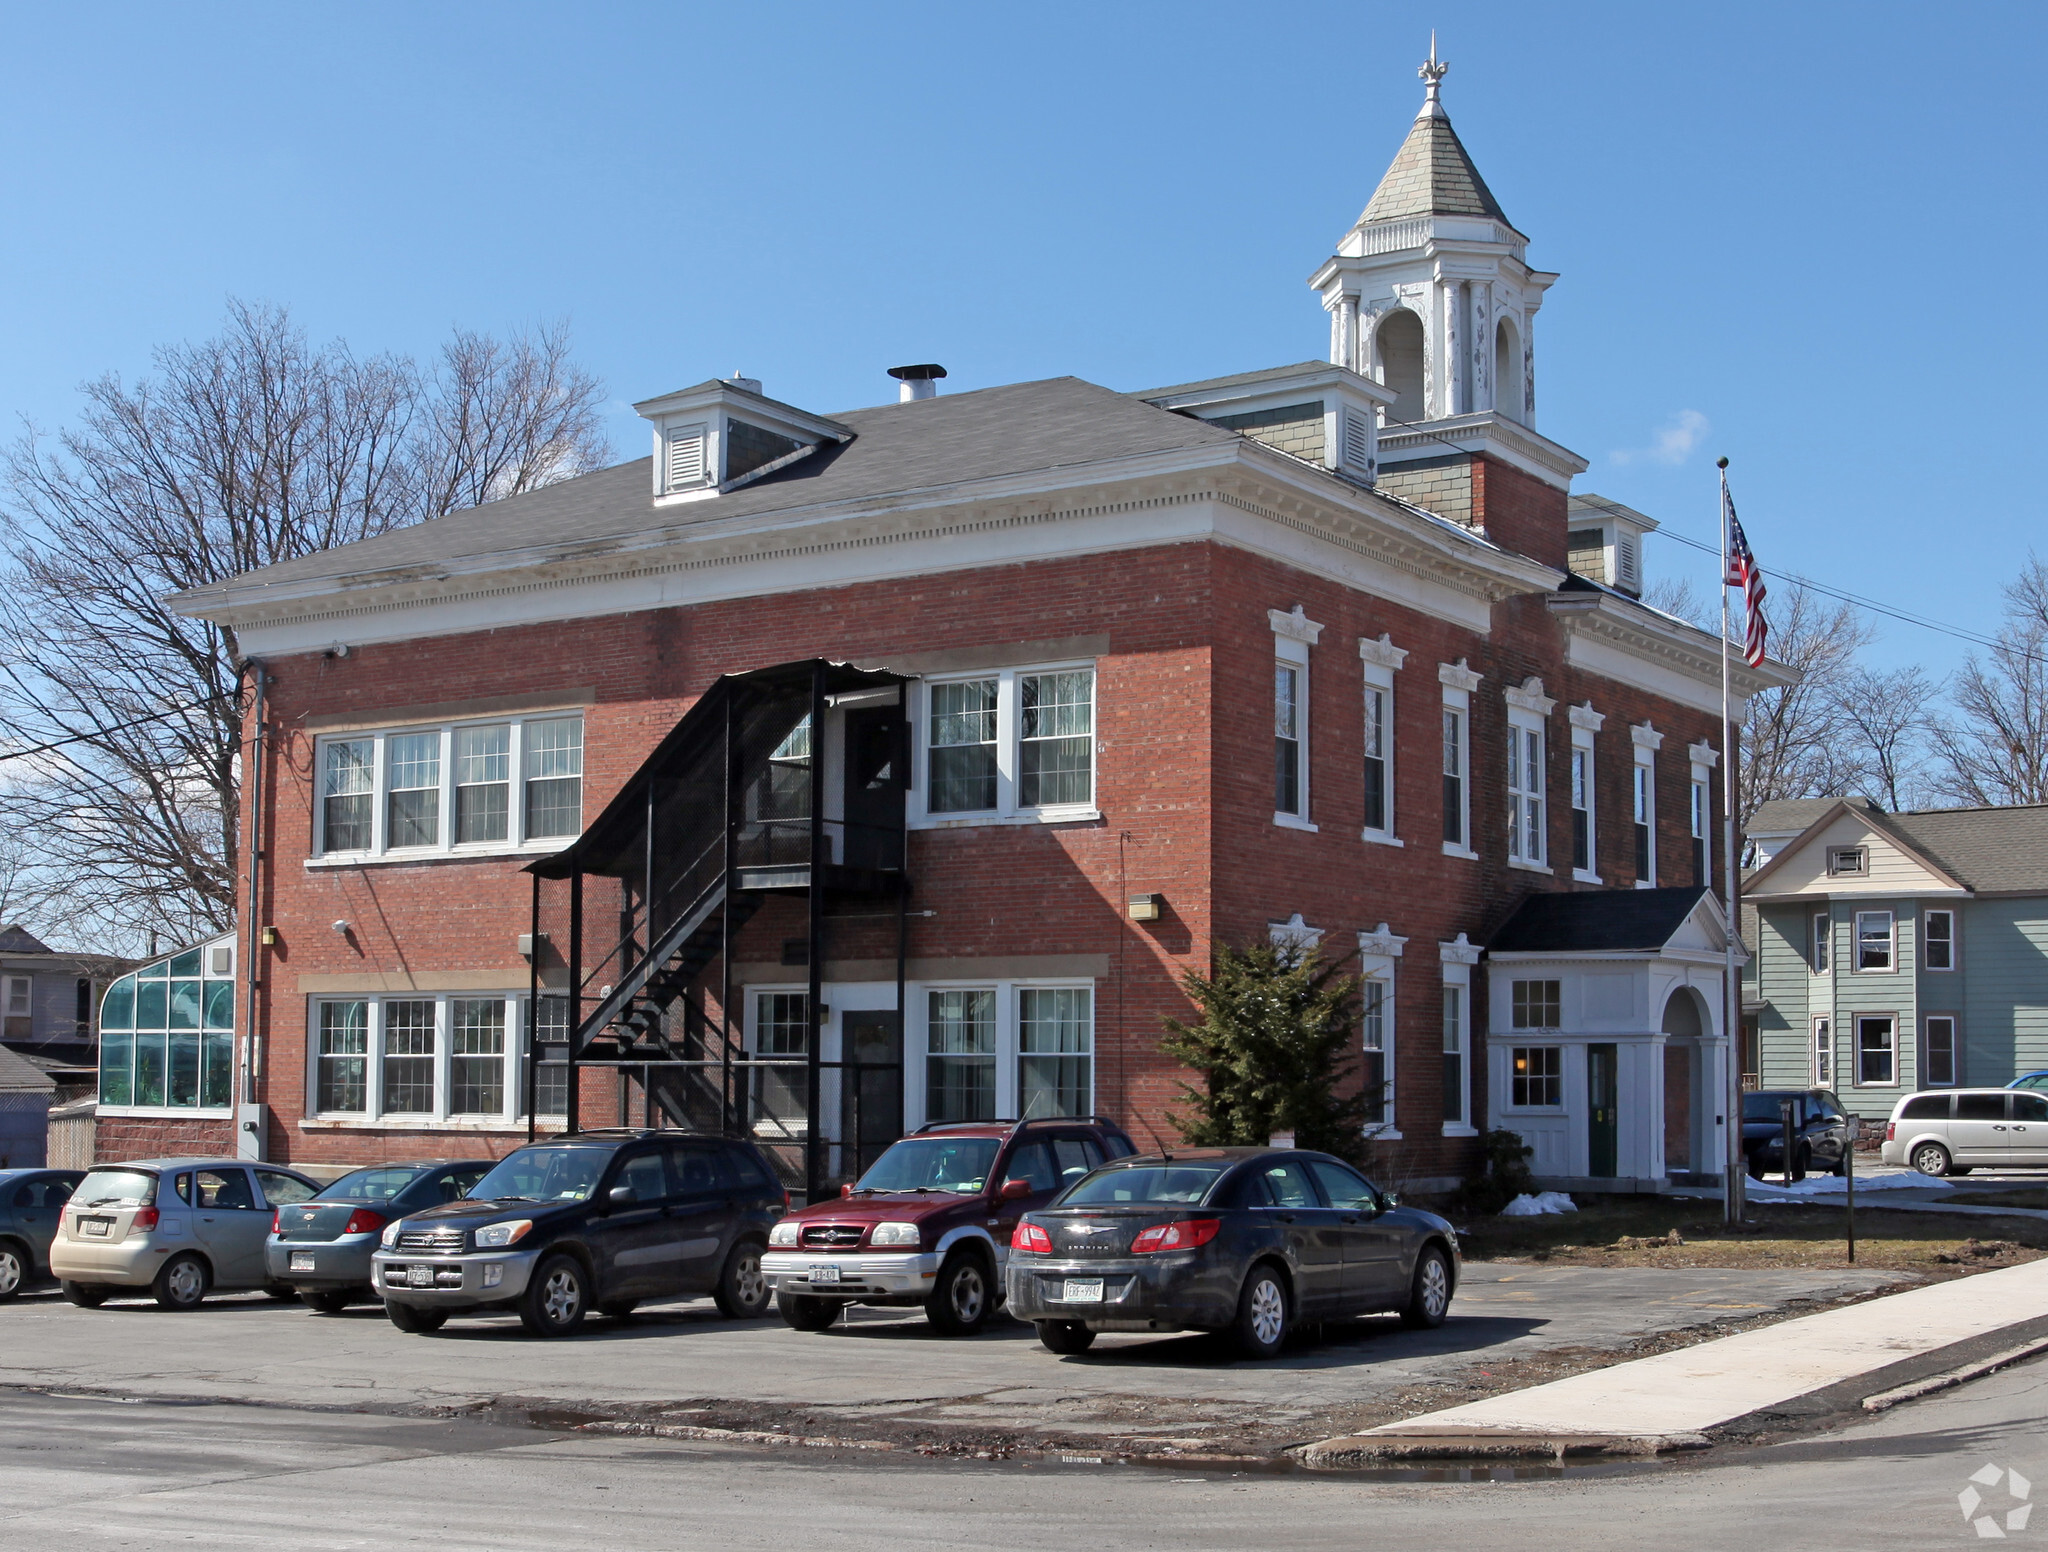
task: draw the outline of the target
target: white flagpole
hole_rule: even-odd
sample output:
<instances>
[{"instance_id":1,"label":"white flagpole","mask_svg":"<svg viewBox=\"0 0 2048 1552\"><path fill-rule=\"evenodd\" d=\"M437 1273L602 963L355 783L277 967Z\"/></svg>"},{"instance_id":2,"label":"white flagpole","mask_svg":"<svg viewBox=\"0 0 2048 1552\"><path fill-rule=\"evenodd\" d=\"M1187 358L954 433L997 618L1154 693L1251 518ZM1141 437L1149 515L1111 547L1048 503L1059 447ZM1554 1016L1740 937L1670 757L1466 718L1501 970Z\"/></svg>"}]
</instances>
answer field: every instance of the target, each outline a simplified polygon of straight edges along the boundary
<instances>
[{"instance_id":1,"label":"white flagpole","mask_svg":"<svg viewBox=\"0 0 2048 1552\"><path fill-rule=\"evenodd\" d=\"M1727 457L1717 460L1720 472L1721 598L1721 685L1724 895L1728 918L1724 968L1724 1024L1727 1071L1726 1106L1725 1215L1728 1226L1740 1225L1745 1210L1741 1056L1742 1016L1737 947L1739 929L1738 862L1735 852L1735 817L1738 786L1733 730L1728 596L1730 539Z\"/></svg>"}]
</instances>

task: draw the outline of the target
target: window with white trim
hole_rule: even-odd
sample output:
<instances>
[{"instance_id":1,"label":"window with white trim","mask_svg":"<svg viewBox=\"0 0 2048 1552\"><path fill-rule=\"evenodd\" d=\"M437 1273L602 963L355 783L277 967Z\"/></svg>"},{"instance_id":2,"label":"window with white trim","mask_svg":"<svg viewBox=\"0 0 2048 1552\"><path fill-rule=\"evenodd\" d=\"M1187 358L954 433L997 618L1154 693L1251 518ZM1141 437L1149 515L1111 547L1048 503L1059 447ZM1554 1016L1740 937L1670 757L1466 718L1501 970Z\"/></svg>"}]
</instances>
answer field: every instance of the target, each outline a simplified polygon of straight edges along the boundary
<instances>
[{"instance_id":1,"label":"window with white trim","mask_svg":"<svg viewBox=\"0 0 2048 1552\"><path fill-rule=\"evenodd\" d=\"M308 1006L309 1113L319 1118L419 1124L454 1122L510 1124L525 1117L527 1043L534 1015L524 994L491 992L454 992L384 997L317 997ZM566 1107L566 1067L544 1060L538 1072L538 1113L559 1115ZM566 1000L543 997L539 1035L545 1043L566 1040Z\"/></svg>"},{"instance_id":2,"label":"window with white trim","mask_svg":"<svg viewBox=\"0 0 2048 1552\"><path fill-rule=\"evenodd\" d=\"M33 1032L33 980L32 976L10 975L5 978L5 1033L8 1038L30 1039Z\"/></svg>"},{"instance_id":3,"label":"window with white trim","mask_svg":"<svg viewBox=\"0 0 2048 1552\"><path fill-rule=\"evenodd\" d=\"M233 1102L236 1035L233 939L225 938L156 959L113 981L106 992L99 1009L98 1098L101 1115L145 1112L227 1115ZM21 987L8 987L10 1011Z\"/></svg>"},{"instance_id":4,"label":"window with white trim","mask_svg":"<svg viewBox=\"0 0 2048 1552\"><path fill-rule=\"evenodd\" d=\"M582 820L583 723L581 715L555 714L333 736L319 740L316 752L315 854L354 858L388 855L453 854L529 847L553 850L580 831Z\"/></svg>"},{"instance_id":5,"label":"window with white trim","mask_svg":"<svg viewBox=\"0 0 2048 1552\"><path fill-rule=\"evenodd\" d=\"M1507 737L1508 859L1535 867L1546 865L1544 754L1545 740L1542 725L1524 712L1510 711Z\"/></svg>"},{"instance_id":6,"label":"window with white trim","mask_svg":"<svg viewBox=\"0 0 2048 1552\"><path fill-rule=\"evenodd\" d=\"M1812 1019L1811 1062L1811 1079L1816 1087L1831 1088L1834 1082L1834 1049L1831 1017L1820 1014Z\"/></svg>"},{"instance_id":7,"label":"window with white trim","mask_svg":"<svg viewBox=\"0 0 2048 1552\"><path fill-rule=\"evenodd\" d=\"M1513 1046L1510 1051L1510 1107L1518 1109L1562 1108L1562 1047L1552 1046Z\"/></svg>"},{"instance_id":8,"label":"window with white trim","mask_svg":"<svg viewBox=\"0 0 2048 1552\"><path fill-rule=\"evenodd\" d=\"M1927 910L1924 915L1922 954L1922 968L1935 972L1947 972L1957 969L1955 913L1949 910Z\"/></svg>"},{"instance_id":9,"label":"window with white trim","mask_svg":"<svg viewBox=\"0 0 2048 1552\"><path fill-rule=\"evenodd\" d=\"M1382 923L1376 931L1358 933L1360 988L1361 1072L1364 1126L1371 1135L1398 1141L1396 1038L1397 967L1407 942Z\"/></svg>"},{"instance_id":10,"label":"window with white trim","mask_svg":"<svg viewBox=\"0 0 2048 1552\"><path fill-rule=\"evenodd\" d=\"M1656 887L1654 754L1638 748L1632 774L1634 864L1637 887Z\"/></svg>"},{"instance_id":11,"label":"window with white trim","mask_svg":"<svg viewBox=\"0 0 2048 1552\"><path fill-rule=\"evenodd\" d=\"M1575 877L1583 880L1594 874L1595 840L1594 816L1595 806L1594 750L1590 733L1575 729L1570 768L1572 823L1572 864Z\"/></svg>"},{"instance_id":12,"label":"window with white trim","mask_svg":"<svg viewBox=\"0 0 2048 1552\"><path fill-rule=\"evenodd\" d=\"M1958 1059L1957 1020L1953 1014L1933 1014L1925 1017L1922 1057L1919 1081L1923 1087L1949 1087L1958 1084Z\"/></svg>"},{"instance_id":13,"label":"window with white trim","mask_svg":"<svg viewBox=\"0 0 2048 1552\"><path fill-rule=\"evenodd\" d=\"M1324 626L1307 618L1298 604L1291 614L1269 609L1268 618L1274 633L1274 823L1294 828L1312 829L1310 799L1309 655Z\"/></svg>"},{"instance_id":14,"label":"window with white trim","mask_svg":"<svg viewBox=\"0 0 2048 1552\"><path fill-rule=\"evenodd\" d=\"M923 987L908 996L913 1020L913 1062L906 1076L907 1123L1090 1114L1094 1112L1095 1044L1093 983L1000 983Z\"/></svg>"},{"instance_id":15,"label":"window with white trim","mask_svg":"<svg viewBox=\"0 0 2048 1552\"><path fill-rule=\"evenodd\" d=\"M1894 912L1887 910L1855 912L1855 954L1854 971L1861 973L1888 973L1896 970L1896 926Z\"/></svg>"},{"instance_id":16,"label":"window with white trim","mask_svg":"<svg viewBox=\"0 0 2048 1552\"><path fill-rule=\"evenodd\" d=\"M1897 1086L1896 1039L1896 1019L1889 1015L1869 1015L1856 1018L1856 1083L1860 1086Z\"/></svg>"},{"instance_id":17,"label":"window with white trim","mask_svg":"<svg viewBox=\"0 0 2048 1552\"><path fill-rule=\"evenodd\" d=\"M1831 916L1827 910L1812 913L1810 928L1810 969L1814 976L1830 974L1832 937Z\"/></svg>"},{"instance_id":18,"label":"window with white trim","mask_svg":"<svg viewBox=\"0 0 2048 1552\"><path fill-rule=\"evenodd\" d=\"M913 816L924 821L1085 818L1095 816L1096 674L1092 665L1077 664L997 670L925 680L920 691L922 713L918 719L919 765L924 778L911 793Z\"/></svg>"},{"instance_id":19,"label":"window with white trim","mask_svg":"<svg viewBox=\"0 0 2048 1552\"><path fill-rule=\"evenodd\" d=\"M1448 1128L1466 1123L1468 1103L1468 1069L1466 1001L1468 989L1465 985L1453 984L1447 979L1443 988L1441 1018L1443 1124Z\"/></svg>"},{"instance_id":20,"label":"window with white trim","mask_svg":"<svg viewBox=\"0 0 2048 1552\"><path fill-rule=\"evenodd\" d=\"M1707 887L1710 883L1711 848L1710 844L1711 810L1710 784L1699 766L1694 766L1690 788L1690 834L1694 881L1696 887Z\"/></svg>"},{"instance_id":21,"label":"window with white trim","mask_svg":"<svg viewBox=\"0 0 2048 1552\"><path fill-rule=\"evenodd\" d=\"M1026 987L1017 989L1018 1114L1021 1119L1092 1114L1093 996L1092 987Z\"/></svg>"},{"instance_id":22,"label":"window with white trim","mask_svg":"<svg viewBox=\"0 0 2048 1552\"><path fill-rule=\"evenodd\" d=\"M1395 790L1395 678L1408 653L1394 646L1387 634L1376 639L1362 638L1359 644L1363 681L1363 839L1396 845Z\"/></svg>"},{"instance_id":23,"label":"window with white trim","mask_svg":"<svg viewBox=\"0 0 2048 1552\"><path fill-rule=\"evenodd\" d=\"M1460 660L1457 664L1438 664L1442 699L1440 754L1442 826L1442 850L1448 855L1475 860L1477 856L1471 845L1471 759L1470 754L1471 696L1483 677Z\"/></svg>"}]
</instances>

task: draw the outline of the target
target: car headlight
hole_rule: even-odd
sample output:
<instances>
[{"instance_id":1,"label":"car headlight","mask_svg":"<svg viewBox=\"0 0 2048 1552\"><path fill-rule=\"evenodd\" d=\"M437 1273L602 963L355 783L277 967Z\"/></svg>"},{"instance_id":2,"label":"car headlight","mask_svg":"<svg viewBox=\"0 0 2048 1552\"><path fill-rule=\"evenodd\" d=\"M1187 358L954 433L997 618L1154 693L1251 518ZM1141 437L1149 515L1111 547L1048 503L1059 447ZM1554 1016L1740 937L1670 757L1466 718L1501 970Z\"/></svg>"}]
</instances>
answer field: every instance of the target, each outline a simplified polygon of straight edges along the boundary
<instances>
[{"instance_id":1,"label":"car headlight","mask_svg":"<svg viewBox=\"0 0 2048 1552\"><path fill-rule=\"evenodd\" d=\"M771 1247L796 1247L799 1243L799 1226L796 1222L786 1219L776 1223L771 1229L768 1242Z\"/></svg>"},{"instance_id":2,"label":"car headlight","mask_svg":"<svg viewBox=\"0 0 2048 1552\"><path fill-rule=\"evenodd\" d=\"M474 1241L478 1248L502 1248L517 1243L533 1226L531 1220L512 1220L482 1227L475 1232Z\"/></svg>"},{"instance_id":3,"label":"car headlight","mask_svg":"<svg viewBox=\"0 0 2048 1552\"><path fill-rule=\"evenodd\" d=\"M876 1225L870 1237L870 1244L875 1247L896 1246L918 1246L921 1241L920 1226L913 1222L882 1222Z\"/></svg>"},{"instance_id":4,"label":"car headlight","mask_svg":"<svg viewBox=\"0 0 2048 1552\"><path fill-rule=\"evenodd\" d=\"M394 1219L385 1226L380 1237L381 1248L390 1249L395 1246L402 1226L403 1219Z\"/></svg>"}]
</instances>

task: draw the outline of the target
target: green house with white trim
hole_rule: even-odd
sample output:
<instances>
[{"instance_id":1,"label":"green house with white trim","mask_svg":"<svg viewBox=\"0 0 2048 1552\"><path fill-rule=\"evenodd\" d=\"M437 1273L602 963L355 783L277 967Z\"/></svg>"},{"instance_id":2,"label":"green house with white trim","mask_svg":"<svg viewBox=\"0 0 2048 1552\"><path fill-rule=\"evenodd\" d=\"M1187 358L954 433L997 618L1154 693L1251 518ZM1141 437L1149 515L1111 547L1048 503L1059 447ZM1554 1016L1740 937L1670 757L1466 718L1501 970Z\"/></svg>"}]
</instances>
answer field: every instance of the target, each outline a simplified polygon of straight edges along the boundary
<instances>
[{"instance_id":1,"label":"green house with white trim","mask_svg":"<svg viewBox=\"0 0 2048 1552\"><path fill-rule=\"evenodd\" d=\"M1853 1114L1887 1117L1898 1097L1921 1087L2003 1086L2020 1073L2048 1067L2048 805L1888 812L1863 797L1766 803L1748 825L1755 866L1743 882L1744 924L1753 954L1744 974L1744 1082L1752 1088L1831 1088Z\"/></svg>"}]
</instances>

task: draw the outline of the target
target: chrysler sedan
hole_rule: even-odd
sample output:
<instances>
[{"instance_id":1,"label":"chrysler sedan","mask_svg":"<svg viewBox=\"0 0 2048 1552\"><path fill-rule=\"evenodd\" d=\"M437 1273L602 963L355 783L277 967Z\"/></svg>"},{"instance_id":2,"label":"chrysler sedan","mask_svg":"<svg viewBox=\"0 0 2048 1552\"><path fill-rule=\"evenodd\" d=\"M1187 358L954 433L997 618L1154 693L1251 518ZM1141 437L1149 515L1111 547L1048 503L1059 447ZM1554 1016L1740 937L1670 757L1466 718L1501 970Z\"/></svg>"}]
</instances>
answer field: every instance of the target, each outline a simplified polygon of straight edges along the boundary
<instances>
[{"instance_id":1,"label":"chrysler sedan","mask_svg":"<svg viewBox=\"0 0 2048 1552\"><path fill-rule=\"evenodd\" d=\"M1455 1230L1440 1216L1399 1204L1339 1159L1314 1152L1249 1148L1205 1148L1120 1159L1084 1177L1047 1208L1024 1215L1016 1227L1006 1270L1010 1311L1034 1324L1044 1345L1055 1353L1082 1353L1101 1331L1205 1331L1227 1334L1245 1357L1272 1357L1294 1324L1393 1311L1410 1327L1436 1327L1445 1320L1460 1266Z\"/></svg>"},{"instance_id":2,"label":"chrysler sedan","mask_svg":"<svg viewBox=\"0 0 2048 1552\"><path fill-rule=\"evenodd\" d=\"M308 1201L277 1209L265 1253L271 1282L294 1288L311 1308L325 1314L338 1313L357 1299L375 1299L372 1259L387 1223L426 1208L461 1199L493 1167L494 1159L419 1161L362 1168L337 1179Z\"/></svg>"}]
</instances>

